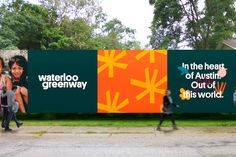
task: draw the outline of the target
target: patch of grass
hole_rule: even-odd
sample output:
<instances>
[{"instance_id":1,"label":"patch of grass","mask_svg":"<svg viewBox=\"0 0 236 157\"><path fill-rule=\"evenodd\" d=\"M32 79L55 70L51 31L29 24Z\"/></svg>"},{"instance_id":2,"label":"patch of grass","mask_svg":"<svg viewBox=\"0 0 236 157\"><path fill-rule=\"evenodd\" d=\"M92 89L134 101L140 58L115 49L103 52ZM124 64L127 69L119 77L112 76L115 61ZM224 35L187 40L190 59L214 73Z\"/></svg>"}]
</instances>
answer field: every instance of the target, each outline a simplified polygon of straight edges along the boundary
<instances>
[{"instance_id":1,"label":"patch of grass","mask_svg":"<svg viewBox=\"0 0 236 157\"><path fill-rule=\"evenodd\" d=\"M41 131L35 132L31 132L31 133L36 135L32 137L36 138L40 138L44 135L42 134L46 134L48 132L44 130Z\"/></svg>"},{"instance_id":2,"label":"patch of grass","mask_svg":"<svg viewBox=\"0 0 236 157\"><path fill-rule=\"evenodd\" d=\"M29 114L18 114L18 119L24 122L24 126L82 126L94 126L117 127L155 127L160 119L160 114L75 114L77 113L71 114L67 113L63 114L63 113L59 114L53 113L32 114L28 113ZM189 127L200 126L204 127L207 126L236 126L236 113L223 113L219 114L211 113L203 113L199 114L195 113L196 114L175 114L176 120L178 126L191 126ZM164 126L171 126L170 120L164 121Z\"/></svg>"},{"instance_id":3,"label":"patch of grass","mask_svg":"<svg viewBox=\"0 0 236 157\"><path fill-rule=\"evenodd\" d=\"M149 119L145 119L141 120L141 119L134 120L128 119L130 120L109 120L111 119L105 120L106 119L99 120L95 120L91 119L93 120L24 120L24 126L95 126L114 127L154 127L158 124L159 120ZM180 126L197 127L197 126L201 127L208 126L236 126L236 120L201 120L193 119L187 120L179 119L181 120L176 120L177 125ZM170 121L166 120L165 122L164 120L163 126L170 126L172 125Z\"/></svg>"},{"instance_id":4,"label":"patch of grass","mask_svg":"<svg viewBox=\"0 0 236 157\"><path fill-rule=\"evenodd\" d=\"M24 114L18 113L18 118L24 120L74 120L155 120L160 118L160 114L140 114L142 113L136 114L131 114L126 113L118 114L110 114L112 113L104 114L84 114L68 113L62 114L64 113L40 113L42 114L30 113ZM236 120L236 114L232 113L223 113L219 114L213 113L195 113L189 114L191 113L187 113L183 114L175 114L176 119L193 120Z\"/></svg>"},{"instance_id":5,"label":"patch of grass","mask_svg":"<svg viewBox=\"0 0 236 157\"><path fill-rule=\"evenodd\" d=\"M42 136L42 135L47 133L48 132L44 130L42 131L36 132L32 132L32 134L37 134L38 136Z\"/></svg>"},{"instance_id":6,"label":"patch of grass","mask_svg":"<svg viewBox=\"0 0 236 157\"><path fill-rule=\"evenodd\" d=\"M87 131L84 133L89 134L96 134L98 132L92 131Z\"/></svg>"}]
</instances>

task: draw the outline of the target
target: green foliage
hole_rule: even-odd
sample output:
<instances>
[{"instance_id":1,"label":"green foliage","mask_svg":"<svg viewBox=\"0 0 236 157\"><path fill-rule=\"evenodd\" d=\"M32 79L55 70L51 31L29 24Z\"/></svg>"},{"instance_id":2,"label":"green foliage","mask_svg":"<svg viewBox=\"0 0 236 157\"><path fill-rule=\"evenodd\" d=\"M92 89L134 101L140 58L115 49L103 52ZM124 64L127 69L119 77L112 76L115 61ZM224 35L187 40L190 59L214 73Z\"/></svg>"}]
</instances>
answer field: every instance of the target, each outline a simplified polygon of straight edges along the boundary
<instances>
[{"instance_id":1,"label":"green foliage","mask_svg":"<svg viewBox=\"0 0 236 157\"><path fill-rule=\"evenodd\" d=\"M60 29L55 27L56 28L50 27L52 28L44 29L42 35L43 33L41 44L41 49L45 50L46 49L57 49L55 50L63 48L64 49L68 48L70 46L71 40L69 38L65 37L63 33Z\"/></svg>"},{"instance_id":2,"label":"green foliage","mask_svg":"<svg viewBox=\"0 0 236 157\"><path fill-rule=\"evenodd\" d=\"M19 119L23 120L25 125L32 126L107 126L122 127L127 126L132 127L140 127L151 126L155 127L161 115L159 114L120 114L53 114L46 113L42 114L22 114L18 115ZM235 114L175 114L175 118L177 119L177 126L190 126L194 127L205 126L203 127L212 126L236 126L236 118ZM163 126L171 126L171 122L167 121Z\"/></svg>"},{"instance_id":3,"label":"green foliage","mask_svg":"<svg viewBox=\"0 0 236 157\"><path fill-rule=\"evenodd\" d=\"M140 49L140 43L136 41L135 36L135 30L129 28L125 26L117 19L114 19L107 22L103 25L101 27L101 32L103 33L98 34L96 40L98 42L97 46L99 46L96 48L105 49Z\"/></svg>"},{"instance_id":4,"label":"green foliage","mask_svg":"<svg viewBox=\"0 0 236 157\"><path fill-rule=\"evenodd\" d=\"M64 33L71 41L70 46L69 44L70 49L91 49L90 41L92 37L92 27L83 19L79 18L72 20L71 21L68 17L64 19L63 19L61 24L61 28Z\"/></svg>"},{"instance_id":5,"label":"green foliage","mask_svg":"<svg viewBox=\"0 0 236 157\"><path fill-rule=\"evenodd\" d=\"M8 50L13 49L17 49L17 47L15 47L16 43L16 42L18 39L16 35L15 36L15 32L10 29L6 27L1 27L0 30L0 47L5 49Z\"/></svg>"},{"instance_id":6,"label":"green foliage","mask_svg":"<svg viewBox=\"0 0 236 157\"><path fill-rule=\"evenodd\" d=\"M14 46L20 49L40 49L40 44L42 37L42 33L45 21L47 13L45 9L40 6L33 5L25 2L21 0L17 0L10 4L6 5L8 6L2 7L4 13L0 18L1 34L0 38L5 39L0 42L5 44L7 40L11 42L7 42L10 46ZM5 48L10 47L6 45L1 45L1 48Z\"/></svg>"},{"instance_id":7,"label":"green foliage","mask_svg":"<svg viewBox=\"0 0 236 157\"><path fill-rule=\"evenodd\" d=\"M14 0L0 5L0 49L44 49L42 50L51 49L140 49L140 43L135 40L135 30L129 28L123 25L120 21L116 19L107 22L106 16L96 0L47 0L41 1L41 5L31 4L22 0Z\"/></svg>"},{"instance_id":8,"label":"green foliage","mask_svg":"<svg viewBox=\"0 0 236 157\"><path fill-rule=\"evenodd\" d=\"M154 16L151 29L152 31L152 35L150 39L150 43L153 48L167 48L174 49L181 45L186 44L186 45L195 49L215 49L219 43L226 39L231 39L236 30L236 11L235 4L236 0L229 0L225 1L219 0L205 0L203 11L198 8L199 0L156 0L155 2L151 0L150 4L154 4L155 9L154 12Z\"/></svg>"}]
</instances>

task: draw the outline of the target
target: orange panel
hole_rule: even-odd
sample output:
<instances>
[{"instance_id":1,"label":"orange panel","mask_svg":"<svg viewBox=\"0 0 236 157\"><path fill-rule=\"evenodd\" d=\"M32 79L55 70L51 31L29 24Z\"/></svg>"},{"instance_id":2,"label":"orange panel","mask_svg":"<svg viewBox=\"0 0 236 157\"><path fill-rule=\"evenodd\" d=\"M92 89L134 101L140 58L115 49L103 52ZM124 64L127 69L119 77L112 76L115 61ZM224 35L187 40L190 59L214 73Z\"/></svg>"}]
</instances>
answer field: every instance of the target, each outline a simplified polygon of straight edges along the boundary
<instances>
[{"instance_id":1,"label":"orange panel","mask_svg":"<svg viewBox=\"0 0 236 157\"><path fill-rule=\"evenodd\" d=\"M98 53L98 113L160 113L162 106L162 100L165 90L167 87L167 50L99 50Z\"/></svg>"}]
</instances>

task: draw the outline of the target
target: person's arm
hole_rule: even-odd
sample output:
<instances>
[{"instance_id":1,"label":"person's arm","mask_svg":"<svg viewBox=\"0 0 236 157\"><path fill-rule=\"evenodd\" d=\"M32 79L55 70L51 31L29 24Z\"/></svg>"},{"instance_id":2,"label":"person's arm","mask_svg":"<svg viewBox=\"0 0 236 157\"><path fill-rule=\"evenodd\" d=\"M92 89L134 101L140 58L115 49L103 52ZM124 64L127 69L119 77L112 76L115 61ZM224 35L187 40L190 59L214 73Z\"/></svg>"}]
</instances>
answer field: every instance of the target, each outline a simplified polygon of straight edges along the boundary
<instances>
[{"instance_id":1,"label":"person's arm","mask_svg":"<svg viewBox=\"0 0 236 157\"><path fill-rule=\"evenodd\" d=\"M6 76L5 79L5 80L7 91L11 91L12 89L12 82L10 78Z\"/></svg>"},{"instance_id":2,"label":"person's arm","mask_svg":"<svg viewBox=\"0 0 236 157\"><path fill-rule=\"evenodd\" d=\"M18 87L15 92L15 98L19 105L19 108L22 113L25 113L26 111L24 106L22 97L21 96L20 87Z\"/></svg>"},{"instance_id":3,"label":"person's arm","mask_svg":"<svg viewBox=\"0 0 236 157\"><path fill-rule=\"evenodd\" d=\"M172 103L172 105L178 108L179 108L179 105L178 105L174 103Z\"/></svg>"},{"instance_id":4,"label":"person's arm","mask_svg":"<svg viewBox=\"0 0 236 157\"><path fill-rule=\"evenodd\" d=\"M174 103L170 104L173 105L175 107L179 108L179 105L178 105Z\"/></svg>"},{"instance_id":5,"label":"person's arm","mask_svg":"<svg viewBox=\"0 0 236 157\"><path fill-rule=\"evenodd\" d=\"M26 104L28 105L28 89L23 86L21 87L20 88L20 93L21 93Z\"/></svg>"}]
</instances>

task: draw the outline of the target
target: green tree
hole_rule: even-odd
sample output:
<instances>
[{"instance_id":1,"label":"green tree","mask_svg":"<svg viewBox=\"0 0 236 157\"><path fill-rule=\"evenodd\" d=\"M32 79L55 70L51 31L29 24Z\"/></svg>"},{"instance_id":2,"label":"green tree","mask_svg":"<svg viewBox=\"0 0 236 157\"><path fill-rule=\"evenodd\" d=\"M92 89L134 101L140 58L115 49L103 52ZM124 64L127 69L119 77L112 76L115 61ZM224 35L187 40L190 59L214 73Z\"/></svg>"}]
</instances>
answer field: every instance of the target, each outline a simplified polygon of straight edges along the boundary
<instances>
[{"instance_id":1,"label":"green tree","mask_svg":"<svg viewBox=\"0 0 236 157\"><path fill-rule=\"evenodd\" d=\"M174 49L181 45L186 44L186 45L195 49L215 49L219 43L226 39L231 39L236 30L236 21L235 0L229 0L225 1L219 0L205 0L203 10L199 10L199 0L149 0L149 3L154 5L154 16L151 28L152 32L152 36L150 38L150 43L153 48L169 48Z\"/></svg>"},{"instance_id":2,"label":"green tree","mask_svg":"<svg viewBox=\"0 0 236 157\"><path fill-rule=\"evenodd\" d=\"M41 5L31 4L22 0L12 0L0 5L0 49L45 49L51 49L140 49L140 43L135 40L135 30L125 26L118 20L116 19L108 21L100 6L98 5L97 0L72 0L68 1L64 0L51 0L41 1Z\"/></svg>"},{"instance_id":3,"label":"green tree","mask_svg":"<svg viewBox=\"0 0 236 157\"><path fill-rule=\"evenodd\" d=\"M40 48L44 50L49 49L57 50L62 49L69 49L71 45L71 39L65 36L63 32L63 31L59 30L61 29L57 27L50 27L48 28L43 30L41 44Z\"/></svg>"},{"instance_id":4,"label":"green tree","mask_svg":"<svg viewBox=\"0 0 236 157\"><path fill-rule=\"evenodd\" d=\"M135 30L129 28L123 25L119 20L115 19L107 21L107 16L103 12L97 0L69 0L71 1L63 0L40 0L41 4L49 10L49 16L54 18L52 22L57 24L64 33L71 41L70 45L70 49L140 49L140 43L136 41L135 36Z\"/></svg>"},{"instance_id":5,"label":"green tree","mask_svg":"<svg viewBox=\"0 0 236 157\"><path fill-rule=\"evenodd\" d=\"M3 11L0 17L1 18L0 22L0 26L1 31L0 36L0 43L1 49L10 49L13 47L20 49L66 49L70 46L71 40L66 36L57 23L54 23L55 20L49 16L49 11L45 6L39 5L31 4L22 0L16 0L1 6L1 8ZM57 17L56 15L53 16Z\"/></svg>"},{"instance_id":6,"label":"green tree","mask_svg":"<svg viewBox=\"0 0 236 157\"><path fill-rule=\"evenodd\" d=\"M16 44L16 42L18 39L14 31L10 29L10 28L6 26L0 25L0 49L17 49ZM0 9L0 23L2 23L5 15L7 14L7 9L6 11L5 6L1 6Z\"/></svg>"},{"instance_id":7,"label":"green tree","mask_svg":"<svg viewBox=\"0 0 236 157\"><path fill-rule=\"evenodd\" d=\"M94 22L95 17L98 13L102 11L102 9L99 4L99 1L97 0L39 0L40 3L49 10L49 16L52 22L56 23L61 24L65 17L68 17L73 20L78 19L83 19L90 24Z\"/></svg>"},{"instance_id":8,"label":"green tree","mask_svg":"<svg viewBox=\"0 0 236 157\"><path fill-rule=\"evenodd\" d=\"M26 3L22 0L17 0L5 6L2 6L2 9L5 13L1 15L0 20L0 28L2 33L0 34L0 38L5 40L1 42L3 43L7 41L11 41L12 42L7 42L13 46L14 46L20 49L40 49L43 29L45 25L45 20L43 19L47 17L47 10L44 8L40 6L27 3ZM1 45L4 46L1 48L6 48L9 46L5 45Z\"/></svg>"},{"instance_id":9,"label":"green tree","mask_svg":"<svg viewBox=\"0 0 236 157\"><path fill-rule=\"evenodd\" d=\"M104 24L101 29L101 33L97 35L97 39L100 43L100 45L98 45L98 48L103 49L140 49L140 42L136 41L135 34L135 30L130 28L123 25L122 22L117 19L112 19Z\"/></svg>"},{"instance_id":10,"label":"green tree","mask_svg":"<svg viewBox=\"0 0 236 157\"><path fill-rule=\"evenodd\" d=\"M72 20L68 18L70 17L67 17L63 19L61 24L60 26L65 35L71 40L70 47L70 49L92 49L91 43L90 43L92 39L93 39L92 34L93 29L91 25L88 24L85 20L81 18L74 19Z\"/></svg>"}]
</instances>

